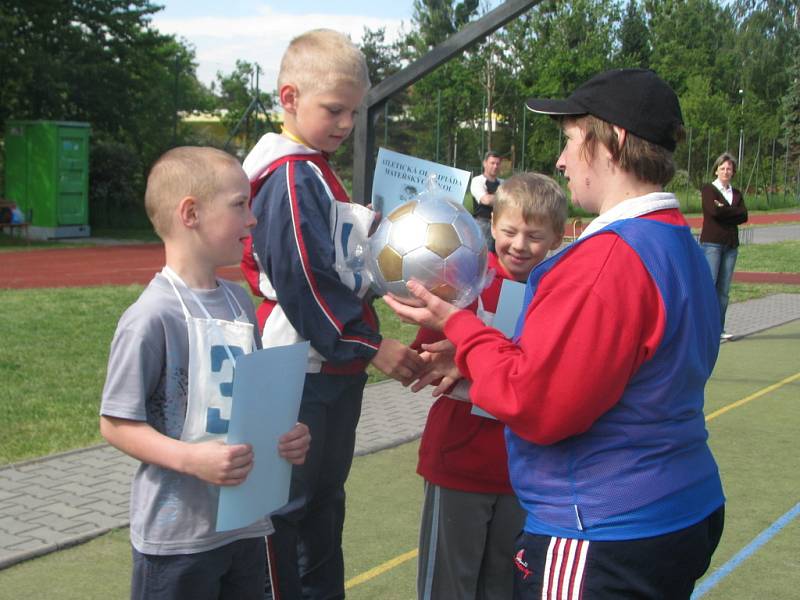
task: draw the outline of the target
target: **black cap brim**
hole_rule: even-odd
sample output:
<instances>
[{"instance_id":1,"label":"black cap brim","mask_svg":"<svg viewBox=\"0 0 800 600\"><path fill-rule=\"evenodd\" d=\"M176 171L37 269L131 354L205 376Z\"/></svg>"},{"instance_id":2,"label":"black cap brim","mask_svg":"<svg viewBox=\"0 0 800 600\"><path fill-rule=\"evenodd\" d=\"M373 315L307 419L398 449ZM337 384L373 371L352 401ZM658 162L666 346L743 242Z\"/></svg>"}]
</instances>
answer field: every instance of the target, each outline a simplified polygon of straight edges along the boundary
<instances>
[{"instance_id":1,"label":"black cap brim","mask_svg":"<svg viewBox=\"0 0 800 600\"><path fill-rule=\"evenodd\" d=\"M531 98L526 101L527 108L533 112L540 114L558 116L568 116L588 114L588 110L571 99L551 99Z\"/></svg>"}]
</instances>

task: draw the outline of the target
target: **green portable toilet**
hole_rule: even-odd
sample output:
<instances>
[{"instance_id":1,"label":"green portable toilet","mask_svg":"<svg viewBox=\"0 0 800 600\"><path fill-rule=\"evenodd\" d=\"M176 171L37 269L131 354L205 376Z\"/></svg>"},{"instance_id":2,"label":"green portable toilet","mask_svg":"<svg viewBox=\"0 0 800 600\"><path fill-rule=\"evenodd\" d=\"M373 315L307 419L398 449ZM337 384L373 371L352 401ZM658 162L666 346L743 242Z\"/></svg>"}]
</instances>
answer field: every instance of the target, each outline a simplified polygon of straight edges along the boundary
<instances>
[{"instance_id":1,"label":"green portable toilet","mask_svg":"<svg viewBox=\"0 0 800 600\"><path fill-rule=\"evenodd\" d=\"M88 123L77 122L12 120L6 123L5 136L5 199L15 202L30 220L29 233L32 238L42 239L90 236L88 204L89 158L89 140L90 128Z\"/></svg>"}]
</instances>

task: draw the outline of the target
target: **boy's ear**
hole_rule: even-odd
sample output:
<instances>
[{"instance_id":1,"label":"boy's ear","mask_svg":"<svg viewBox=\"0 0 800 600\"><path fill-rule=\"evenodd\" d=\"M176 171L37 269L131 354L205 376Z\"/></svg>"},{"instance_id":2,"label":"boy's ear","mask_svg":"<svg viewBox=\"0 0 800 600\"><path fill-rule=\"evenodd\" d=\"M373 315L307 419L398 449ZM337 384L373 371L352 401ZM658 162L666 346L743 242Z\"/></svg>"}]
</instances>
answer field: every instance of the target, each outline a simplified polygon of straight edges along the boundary
<instances>
[{"instance_id":1,"label":"boy's ear","mask_svg":"<svg viewBox=\"0 0 800 600\"><path fill-rule=\"evenodd\" d=\"M621 150L624 146L627 135L627 130L619 126L613 125L613 130L616 135L618 142L618 148Z\"/></svg>"},{"instance_id":2,"label":"boy's ear","mask_svg":"<svg viewBox=\"0 0 800 600\"><path fill-rule=\"evenodd\" d=\"M550 246L549 250L555 250L559 248L563 242L564 233L562 230L561 232L557 234L552 245Z\"/></svg>"},{"instance_id":3,"label":"boy's ear","mask_svg":"<svg viewBox=\"0 0 800 600\"><path fill-rule=\"evenodd\" d=\"M281 105L284 110L292 114L296 112L299 95L299 92L297 88L294 84L288 83L280 87L279 94L279 100Z\"/></svg>"},{"instance_id":4,"label":"boy's ear","mask_svg":"<svg viewBox=\"0 0 800 600\"><path fill-rule=\"evenodd\" d=\"M198 214L198 200L193 196L186 196L180 200L177 210L179 219L182 225L189 228L195 228L199 221Z\"/></svg>"}]
</instances>

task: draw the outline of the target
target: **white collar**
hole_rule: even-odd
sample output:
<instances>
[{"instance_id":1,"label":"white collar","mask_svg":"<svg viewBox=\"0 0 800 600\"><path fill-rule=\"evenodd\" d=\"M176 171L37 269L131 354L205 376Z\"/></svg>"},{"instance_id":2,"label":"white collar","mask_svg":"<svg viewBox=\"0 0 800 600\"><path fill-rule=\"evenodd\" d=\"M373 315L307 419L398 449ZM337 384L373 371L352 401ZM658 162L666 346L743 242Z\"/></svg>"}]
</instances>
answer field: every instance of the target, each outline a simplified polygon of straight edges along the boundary
<instances>
[{"instance_id":1,"label":"white collar","mask_svg":"<svg viewBox=\"0 0 800 600\"><path fill-rule=\"evenodd\" d=\"M718 189L722 192L728 192L732 189L732 185L729 184L726 188L722 183L719 178L718 178L714 180L712 184Z\"/></svg>"},{"instance_id":2,"label":"white collar","mask_svg":"<svg viewBox=\"0 0 800 600\"><path fill-rule=\"evenodd\" d=\"M320 152L279 134L269 132L264 135L252 149L243 162L242 167L251 181L258 177L270 164L282 157L294 154L320 154Z\"/></svg>"},{"instance_id":3,"label":"white collar","mask_svg":"<svg viewBox=\"0 0 800 600\"><path fill-rule=\"evenodd\" d=\"M661 210L679 208L679 204L674 194L666 192L654 192L642 196L631 198L621 202L597 217L589 224L579 238L583 238L599 230L616 221L635 217Z\"/></svg>"}]
</instances>

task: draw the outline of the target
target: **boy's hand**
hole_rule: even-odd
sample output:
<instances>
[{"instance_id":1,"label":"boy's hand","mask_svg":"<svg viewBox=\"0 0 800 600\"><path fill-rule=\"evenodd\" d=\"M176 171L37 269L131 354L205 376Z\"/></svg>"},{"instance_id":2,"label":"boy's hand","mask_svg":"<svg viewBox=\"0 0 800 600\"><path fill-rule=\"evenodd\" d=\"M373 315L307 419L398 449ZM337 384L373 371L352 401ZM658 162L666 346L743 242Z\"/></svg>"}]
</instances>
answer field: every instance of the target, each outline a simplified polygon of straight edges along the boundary
<instances>
[{"instance_id":1,"label":"boy's hand","mask_svg":"<svg viewBox=\"0 0 800 600\"><path fill-rule=\"evenodd\" d=\"M378 351L371 361L374 366L382 372L391 377L399 380L405 387L418 378L425 368L425 364L416 351L396 340L384 338L380 345Z\"/></svg>"},{"instance_id":2,"label":"boy's hand","mask_svg":"<svg viewBox=\"0 0 800 600\"><path fill-rule=\"evenodd\" d=\"M449 340L445 339L431 344L422 344L423 352L419 355L426 363L426 370L416 382L412 385L411 390L416 393L431 383L436 386L432 393L435 398L444 393L452 387L457 381L463 377L455 364L454 358L455 352L455 347Z\"/></svg>"},{"instance_id":3,"label":"boy's hand","mask_svg":"<svg viewBox=\"0 0 800 600\"><path fill-rule=\"evenodd\" d=\"M228 445L217 440L188 445L185 472L211 484L223 486L234 486L244 482L253 466L254 457L251 446L247 444Z\"/></svg>"},{"instance_id":4,"label":"boy's hand","mask_svg":"<svg viewBox=\"0 0 800 600\"><path fill-rule=\"evenodd\" d=\"M308 427L302 423L297 423L291 430L279 438L278 451L280 455L292 464L299 465L303 464L310 446L311 440L311 436Z\"/></svg>"}]
</instances>

